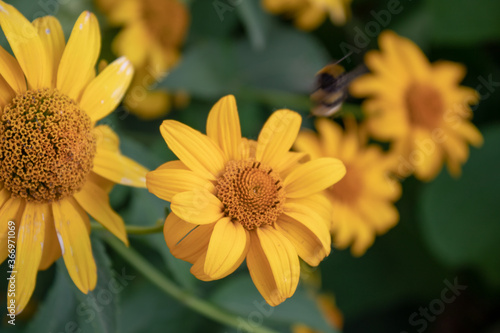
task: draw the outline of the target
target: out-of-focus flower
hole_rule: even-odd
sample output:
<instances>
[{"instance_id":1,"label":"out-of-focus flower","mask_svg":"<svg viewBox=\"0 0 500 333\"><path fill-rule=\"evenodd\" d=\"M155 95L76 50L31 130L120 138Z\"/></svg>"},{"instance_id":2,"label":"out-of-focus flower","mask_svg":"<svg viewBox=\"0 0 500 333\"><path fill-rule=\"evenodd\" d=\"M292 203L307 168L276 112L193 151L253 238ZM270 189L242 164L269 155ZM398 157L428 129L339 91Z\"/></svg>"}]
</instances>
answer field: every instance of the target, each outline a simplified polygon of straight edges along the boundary
<instances>
[{"instance_id":1,"label":"out-of-focus flower","mask_svg":"<svg viewBox=\"0 0 500 333\"><path fill-rule=\"evenodd\" d=\"M123 57L113 62L96 77L95 68L101 45L101 38L97 18L90 12L82 12L75 25L66 46L60 22L50 16L42 17L31 23L12 6L0 1L0 24L14 53L15 58L0 46L0 263L7 259L15 284L15 295L9 292L8 305L15 304L15 312L19 313L25 308L35 288L37 271L46 269L62 255L70 276L77 287L85 294L96 286L97 274L89 237L89 214L125 243L128 242L123 221L110 207L108 193L114 183L144 187L147 170L120 154L117 135L108 126L95 126L96 122L110 113L120 102L131 81L133 70L131 63ZM16 253L12 247L17 235Z\"/></svg>"},{"instance_id":2,"label":"out-of-focus flower","mask_svg":"<svg viewBox=\"0 0 500 333\"><path fill-rule=\"evenodd\" d=\"M125 106L132 112L141 118L146 119L156 118L167 113L175 102L170 94L162 90L151 90L155 83L167 74L170 69L178 63L180 56L180 48L185 38L189 24L189 12L183 3L177 0L95 0L107 17L112 25L123 27L113 42L112 47L114 52L118 55L128 57L136 69L136 74L133 79L131 86L124 100Z\"/></svg>"},{"instance_id":3,"label":"out-of-focus flower","mask_svg":"<svg viewBox=\"0 0 500 333\"><path fill-rule=\"evenodd\" d=\"M331 205L321 192L341 179L345 173L345 167L339 160L332 158L322 158L302 164L297 162L306 154L289 152L301 126L301 118L298 113L288 110L279 110L273 113L264 126L256 142L241 137L240 122L234 97L230 95L221 99L211 110L207 122L207 136L174 120L165 120L160 129L167 144L180 160L167 162L147 175L147 186L150 192L171 203L172 212L165 221L164 234L168 246L174 256L193 264L191 271L197 278L207 281L223 278L238 268L245 259L253 281L261 294L270 305L276 306L294 294L300 276L299 256L310 265L315 266L330 252Z\"/></svg>"},{"instance_id":4,"label":"out-of-focus flower","mask_svg":"<svg viewBox=\"0 0 500 333\"><path fill-rule=\"evenodd\" d=\"M262 0L263 7L268 11L274 14L281 15L281 14L293 19L295 25L302 30L313 30L323 23L328 16L335 25L344 25L350 16L350 5L353 0Z\"/></svg>"},{"instance_id":5,"label":"out-of-focus flower","mask_svg":"<svg viewBox=\"0 0 500 333\"><path fill-rule=\"evenodd\" d=\"M392 203L401 196L401 184L389 176L396 163L393 155L384 154L378 146L372 145L366 146L366 137L362 131L358 131L354 119L346 120L346 129L345 133L337 123L325 118L320 118L315 122L319 135L311 131L301 131L294 146L299 151L309 153L312 159L324 157L335 157L344 162L347 170L346 176L336 184L327 189L326 193L333 206L333 219L332 230L335 247L344 248L350 245L352 254L360 257L372 245L376 236L384 233L399 221L399 213Z\"/></svg>"},{"instance_id":6,"label":"out-of-focus flower","mask_svg":"<svg viewBox=\"0 0 500 333\"><path fill-rule=\"evenodd\" d=\"M329 294L319 294L316 298L317 303L323 315L329 324L334 328L338 330L342 330L343 324L343 316L341 312L336 305L334 296ZM302 324L297 324L292 326L292 333L321 333L321 331L311 328L306 325Z\"/></svg>"},{"instance_id":7,"label":"out-of-focus flower","mask_svg":"<svg viewBox=\"0 0 500 333\"><path fill-rule=\"evenodd\" d=\"M362 104L366 115L369 132L377 139L395 141L396 150L400 151L398 171L404 177L413 172L418 179L426 181L432 180L440 171L445 161L452 175L458 176L461 171L461 166L468 158L469 150L468 143L479 147L484 140L476 127L469 121L473 115L469 105L478 103L479 95L474 89L458 85L465 76L465 66L449 61L439 61L431 64L422 52L413 42L390 31L384 31L379 38L380 51L370 51L365 58L366 65L373 72L356 79L351 86L351 93L357 97L370 97Z\"/></svg>"}]
</instances>

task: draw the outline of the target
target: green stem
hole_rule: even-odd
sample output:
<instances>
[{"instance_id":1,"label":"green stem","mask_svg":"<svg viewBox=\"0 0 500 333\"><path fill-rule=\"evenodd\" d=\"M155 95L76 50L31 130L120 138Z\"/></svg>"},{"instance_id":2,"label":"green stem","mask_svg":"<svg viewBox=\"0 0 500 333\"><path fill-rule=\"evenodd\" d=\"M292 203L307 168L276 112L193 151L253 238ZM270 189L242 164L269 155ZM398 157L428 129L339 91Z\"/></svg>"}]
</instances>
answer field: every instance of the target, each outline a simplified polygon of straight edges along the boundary
<instances>
[{"instance_id":1,"label":"green stem","mask_svg":"<svg viewBox=\"0 0 500 333\"><path fill-rule=\"evenodd\" d=\"M104 240L117 252L143 275L163 291L183 304L195 311L211 319L232 327L237 328L241 326L243 319L220 308L213 304L198 298L191 293L183 290L164 275L152 265L148 262L135 250L124 245L117 238L104 236ZM276 331L263 327L255 327L245 324L245 329L255 333L277 333Z\"/></svg>"},{"instance_id":2,"label":"green stem","mask_svg":"<svg viewBox=\"0 0 500 333\"><path fill-rule=\"evenodd\" d=\"M125 227L127 234L131 234L140 235L158 233L163 231L163 224L160 222L153 226L139 226L125 225ZM90 224L92 229L95 230L106 230L106 228L100 224L98 223L91 222Z\"/></svg>"}]
</instances>

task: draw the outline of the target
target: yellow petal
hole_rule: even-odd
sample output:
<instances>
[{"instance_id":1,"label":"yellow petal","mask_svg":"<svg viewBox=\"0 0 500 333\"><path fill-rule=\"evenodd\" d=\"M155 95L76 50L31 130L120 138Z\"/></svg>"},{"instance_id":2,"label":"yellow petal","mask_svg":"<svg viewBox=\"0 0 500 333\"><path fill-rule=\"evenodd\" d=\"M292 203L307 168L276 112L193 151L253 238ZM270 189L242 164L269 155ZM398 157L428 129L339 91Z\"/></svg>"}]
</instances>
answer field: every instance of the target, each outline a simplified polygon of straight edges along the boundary
<instances>
[{"instance_id":1,"label":"yellow petal","mask_svg":"<svg viewBox=\"0 0 500 333\"><path fill-rule=\"evenodd\" d=\"M440 80L443 84L450 85L457 85L462 81L466 74L466 67L461 64L449 61L440 60L433 63L432 66L432 70L436 78Z\"/></svg>"},{"instance_id":2,"label":"yellow petal","mask_svg":"<svg viewBox=\"0 0 500 333\"><path fill-rule=\"evenodd\" d=\"M480 147L483 144L484 140L480 131L471 123L467 121L461 121L454 125L454 129L458 134L464 138L472 145L476 147Z\"/></svg>"},{"instance_id":3,"label":"yellow petal","mask_svg":"<svg viewBox=\"0 0 500 333\"><path fill-rule=\"evenodd\" d=\"M294 23L298 28L303 30L308 31L312 30L316 28L325 20L326 16L326 11L320 6L315 6L308 5L304 6L297 12L297 16Z\"/></svg>"},{"instance_id":4,"label":"yellow petal","mask_svg":"<svg viewBox=\"0 0 500 333\"><path fill-rule=\"evenodd\" d=\"M20 66L17 60L9 53L0 46L0 74L6 82L10 88L18 94L23 94L26 90L26 82L23 71Z\"/></svg>"},{"instance_id":5,"label":"yellow petal","mask_svg":"<svg viewBox=\"0 0 500 333\"><path fill-rule=\"evenodd\" d=\"M305 152L309 155L311 159L321 158L323 155L318 137L313 131L309 130L304 130L299 133L295 142L293 146L295 150Z\"/></svg>"},{"instance_id":6,"label":"yellow petal","mask_svg":"<svg viewBox=\"0 0 500 333\"><path fill-rule=\"evenodd\" d=\"M332 213L333 213L332 209L332 205L330 201L324 193L318 193L305 197L296 199L288 198L285 203L297 203L306 206L310 208L319 215L329 229L330 229L331 225Z\"/></svg>"},{"instance_id":7,"label":"yellow petal","mask_svg":"<svg viewBox=\"0 0 500 333\"><path fill-rule=\"evenodd\" d=\"M59 65L65 46L65 37L61 26L58 20L52 16L44 16L46 17L37 18L32 22L37 31L44 46L47 56L47 66L46 70L50 75L50 80L51 84L50 86L54 88L56 85L57 72Z\"/></svg>"},{"instance_id":8,"label":"yellow petal","mask_svg":"<svg viewBox=\"0 0 500 333\"><path fill-rule=\"evenodd\" d=\"M263 127L259 135L256 154L256 159L266 165L271 166L279 165L286 153L288 153L297 137L301 123L301 117L298 113L288 110L278 110L272 114Z\"/></svg>"},{"instance_id":9,"label":"yellow petal","mask_svg":"<svg viewBox=\"0 0 500 333\"><path fill-rule=\"evenodd\" d=\"M180 169L160 169L149 172L146 176L146 184L149 191L165 201L172 201L173 196L180 192L191 191L197 189L204 189L214 193L215 189L213 183L199 176L192 171Z\"/></svg>"},{"instance_id":10,"label":"yellow petal","mask_svg":"<svg viewBox=\"0 0 500 333\"><path fill-rule=\"evenodd\" d=\"M77 287L85 294L94 289L97 281L97 272L95 262L92 253L91 245L86 226L88 222L88 216L77 204L73 204L68 199L64 199L52 204L53 213L56 231L64 261L70 276Z\"/></svg>"},{"instance_id":11,"label":"yellow petal","mask_svg":"<svg viewBox=\"0 0 500 333\"><path fill-rule=\"evenodd\" d=\"M92 80L83 93L80 104L82 108L90 117L95 122L105 117L116 108L121 101L125 93L129 86L133 76L134 71L129 59L122 57L117 59L105 68L96 78Z\"/></svg>"},{"instance_id":12,"label":"yellow petal","mask_svg":"<svg viewBox=\"0 0 500 333\"><path fill-rule=\"evenodd\" d=\"M171 120L165 120L162 124L160 128L161 133L167 144L174 154L189 168L200 175L210 180L215 180L220 173L224 170L224 165L225 159L222 151L213 140L188 126L176 121Z\"/></svg>"},{"instance_id":13,"label":"yellow petal","mask_svg":"<svg viewBox=\"0 0 500 333\"><path fill-rule=\"evenodd\" d=\"M8 243L8 221L19 221L21 217L23 205L23 200L18 198L8 198L3 204L0 209L0 262L4 262L3 261L7 255ZM2 189L2 193L4 192ZM18 227L16 224L16 228Z\"/></svg>"},{"instance_id":14,"label":"yellow petal","mask_svg":"<svg viewBox=\"0 0 500 333\"><path fill-rule=\"evenodd\" d=\"M163 231L166 243L172 254L177 258L187 261L194 264L202 254L206 253L214 224L204 225L194 225L183 220L178 217L173 213L170 213L166 218Z\"/></svg>"},{"instance_id":15,"label":"yellow petal","mask_svg":"<svg viewBox=\"0 0 500 333\"><path fill-rule=\"evenodd\" d=\"M236 160L240 159L241 143L241 133L240 122L235 99L233 95L229 95L222 98L214 105L209 114L206 127L207 135L215 141L225 154L228 160Z\"/></svg>"},{"instance_id":16,"label":"yellow petal","mask_svg":"<svg viewBox=\"0 0 500 333\"><path fill-rule=\"evenodd\" d=\"M16 313L20 313L24 309L30 298L35 288L37 271L41 260L44 243L44 238L45 224L48 218L44 213L43 205L37 204L27 203L18 229L18 237L16 247L16 259L13 271L17 272L10 275L15 278L15 285L16 285L14 297L8 297L8 302L14 301L16 305Z\"/></svg>"},{"instance_id":17,"label":"yellow petal","mask_svg":"<svg viewBox=\"0 0 500 333\"><path fill-rule=\"evenodd\" d=\"M212 281L215 279L213 279L206 274L205 275L204 268L206 256L206 253L203 253L196 261L191 268L190 271L196 278L202 281Z\"/></svg>"},{"instance_id":18,"label":"yellow petal","mask_svg":"<svg viewBox=\"0 0 500 333\"><path fill-rule=\"evenodd\" d=\"M326 249L318 237L308 228L303 224L286 215L281 215L276 224L277 230L287 237L288 240L292 243L296 250L298 255L307 263L312 266L317 266L330 252L330 245ZM328 229L327 230L327 234L329 234Z\"/></svg>"},{"instance_id":19,"label":"yellow petal","mask_svg":"<svg viewBox=\"0 0 500 333\"><path fill-rule=\"evenodd\" d=\"M44 214L48 217L45 224L44 247L42 256L39 267L39 270L44 270L50 267L57 259L61 257L61 250L57 236L55 228L52 210L50 206L46 205L44 208L45 210Z\"/></svg>"},{"instance_id":20,"label":"yellow petal","mask_svg":"<svg viewBox=\"0 0 500 333\"><path fill-rule=\"evenodd\" d=\"M9 104L16 95L16 94L5 80L0 73L0 116L2 115L4 107Z\"/></svg>"},{"instance_id":21,"label":"yellow petal","mask_svg":"<svg viewBox=\"0 0 500 333\"><path fill-rule=\"evenodd\" d=\"M171 210L180 218L190 223L197 224L208 224L216 221L223 217L223 205L219 199L207 190L203 189L197 189L197 190L178 193L172 198L171 205Z\"/></svg>"},{"instance_id":22,"label":"yellow petal","mask_svg":"<svg viewBox=\"0 0 500 333\"><path fill-rule=\"evenodd\" d=\"M379 235L384 233L388 230L396 225L399 220L399 214L397 209L391 203L377 199L364 198L360 198L358 205L359 213L363 216L366 221L366 223L371 225L371 226Z\"/></svg>"},{"instance_id":23,"label":"yellow petal","mask_svg":"<svg viewBox=\"0 0 500 333\"><path fill-rule=\"evenodd\" d=\"M255 285L268 304L272 306L277 306L285 300L293 295L298 284L300 272L300 266L296 250L289 240L275 229L266 226L249 233L251 237L251 242L247 258L247 264L250 274Z\"/></svg>"},{"instance_id":24,"label":"yellow petal","mask_svg":"<svg viewBox=\"0 0 500 333\"><path fill-rule=\"evenodd\" d=\"M232 273L242 263L246 256L248 250L249 240L249 234L239 222L232 222L229 216L221 219L216 223L211 236L207 251L204 267L204 271L211 279L219 279Z\"/></svg>"},{"instance_id":25,"label":"yellow petal","mask_svg":"<svg viewBox=\"0 0 500 333\"><path fill-rule=\"evenodd\" d=\"M301 165L291 172L284 180L284 187L287 197L294 198L304 197L321 191L331 186L340 180L346 174L346 169L344 165L340 160L332 158L320 158Z\"/></svg>"},{"instance_id":26,"label":"yellow petal","mask_svg":"<svg viewBox=\"0 0 500 333\"><path fill-rule=\"evenodd\" d=\"M138 24L132 24L127 26L120 31L115 38L112 43L112 48L115 54L126 56L136 66L144 66L147 60L148 52L147 48L143 47L138 47L137 44L138 41L143 41L145 36L146 32L142 25Z\"/></svg>"},{"instance_id":27,"label":"yellow petal","mask_svg":"<svg viewBox=\"0 0 500 333\"><path fill-rule=\"evenodd\" d=\"M50 87L50 72L47 71L48 59L42 42L35 28L19 11L12 6L2 1L0 4L0 24L4 32L16 58L25 75L28 82L29 86L35 89Z\"/></svg>"},{"instance_id":28,"label":"yellow petal","mask_svg":"<svg viewBox=\"0 0 500 333\"><path fill-rule=\"evenodd\" d=\"M98 222L102 224L107 229L124 243L128 246L129 244L123 220L110 206L108 194L96 184L90 181L87 181L81 191L74 194L74 197L80 206Z\"/></svg>"},{"instance_id":29,"label":"yellow petal","mask_svg":"<svg viewBox=\"0 0 500 333\"><path fill-rule=\"evenodd\" d=\"M136 162L122 155L121 154L118 148L118 137L107 125L102 125L95 128L94 132L97 138L97 147L96 154L94 158L94 164L93 171L97 174L116 183L138 187L146 187L145 183L146 179L145 177L148 170Z\"/></svg>"},{"instance_id":30,"label":"yellow petal","mask_svg":"<svg viewBox=\"0 0 500 333\"><path fill-rule=\"evenodd\" d=\"M87 80L93 71L100 52L101 42L101 36L97 19L93 13L85 10L79 17L74 26L70 37L61 59L57 75L57 89L78 102L84 89L87 84Z\"/></svg>"}]
</instances>

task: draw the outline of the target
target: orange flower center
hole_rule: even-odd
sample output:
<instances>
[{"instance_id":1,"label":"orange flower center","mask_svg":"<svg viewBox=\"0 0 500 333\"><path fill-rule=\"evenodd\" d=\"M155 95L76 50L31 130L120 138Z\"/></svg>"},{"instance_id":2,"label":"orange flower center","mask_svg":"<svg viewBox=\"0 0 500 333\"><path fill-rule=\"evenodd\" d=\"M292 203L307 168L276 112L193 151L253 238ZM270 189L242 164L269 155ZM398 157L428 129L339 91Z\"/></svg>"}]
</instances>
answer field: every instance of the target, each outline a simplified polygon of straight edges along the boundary
<instances>
[{"instance_id":1,"label":"orange flower center","mask_svg":"<svg viewBox=\"0 0 500 333\"><path fill-rule=\"evenodd\" d=\"M283 212L283 207L285 194L281 182L280 176L269 167L263 166L260 162L248 161L231 161L227 163L225 171L223 175L217 179L216 190L217 188L217 196L224 205L225 212L225 216L230 217L233 221L237 221L243 225L248 231L263 225L272 225Z\"/></svg>"},{"instance_id":2,"label":"orange flower center","mask_svg":"<svg viewBox=\"0 0 500 333\"><path fill-rule=\"evenodd\" d=\"M362 180L360 176L360 173L355 167L346 165L347 172L343 178L338 182L334 185L329 188L329 194L333 196L335 200L346 203L352 203L356 201L360 196L362 188Z\"/></svg>"},{"instance_id":3,"label":"orange flower center","mask_svg":"<svg viewBox=\"0 0 500 333\"><path fill-rule=\"evenodd\" d=\"M161 45L164 50L169 51L179 46L184 39L186 34L189 20L187 10L183 4L176 0L164 0L160 1L156 0L141 0L142 10L142 18L153 38Z\"/></svg>"},{"instance_id":4,"label":"orange flower center","mask_svg":"<svg viewBox=\"0 0 500 333\"><path fill-rule=\"evenodd\" d=\"M418 84L412 84L406 94L406 106L409 111L410 120L412 124L432 129L436 128L439 124L444 114L444 107L442 98L439 92L434 88L426 85Z\"/></svg>"},{"instance_id":5,"label":"orange flower center","mask_svg":"<svg viewBox=\"0 0 500 333\"><path fill-rule=\"evenodd\" d=\"M20 197L32 202L45 203L59 200L80 190L83 186L88 175L92 169L96 148L96 142L92 130L92 123L87 114L81 110L76 102L55 90L41 89L28 91L22 95L16 96L4 109L0 119L0 180L14 197Z\"/></svg>"}]
</instances>

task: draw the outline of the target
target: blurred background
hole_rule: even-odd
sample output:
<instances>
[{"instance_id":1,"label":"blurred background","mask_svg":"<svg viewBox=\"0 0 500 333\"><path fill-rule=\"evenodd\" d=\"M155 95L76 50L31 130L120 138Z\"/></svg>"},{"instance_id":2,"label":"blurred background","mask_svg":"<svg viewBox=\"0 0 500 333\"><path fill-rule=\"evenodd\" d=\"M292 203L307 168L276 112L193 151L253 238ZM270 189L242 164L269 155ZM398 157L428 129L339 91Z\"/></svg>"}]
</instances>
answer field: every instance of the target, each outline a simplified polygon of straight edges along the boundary
<instances>
[{"instance_id":1,"label":"blurred background","mask_svg":"<svg viewBox=\"0 0 500 333\"><path fill-rule=\"evenodd\" d=\"M110 62L122 53L130 52L140 68L125 104L103 121L119 133L122 152L152 169L176 157L168 150L158 130L163 119L176 119L203 132L209 110L218 99L228 93L236 96L244 136L255 139L268 116L276 109L289 108L302 114L304 127L312 127L309 96L314 86L314 76L322 67L346 54L345 44L353 54L343 63L348 70L363 62L364 52L377 48L377 35L384 29L390 29L416 42L431 61L443 59L466 64L468 74L462 84L474 88L481 86L481 102L474 109L473 122L483 134L486 143L479 149L472 148L460 179L451 178L445 169L431 183L422 183L411 177L403 181L403 194L397 205L401 217L398 225L376 239L374 245L360 258L354 258L348 250L336 250L316 269L304 268L303 279L294 297L273 309L266 304L252 283L245 265L225 279L209 283L196 280L189 272L190 265L172 257L161 234L130 236L131 245L165 274L188 291L240 316L242 325L239 329L225 327L194 312L162 293L97 237L93 237L93 252L99 268L98 287L88 295L82 295L68 279L64 265L60 263L38 274L36 290L26 310L17 317L15 328L8 324L5 307L1 307L0 332L118 332L122 333L157 332L242 332L263 324L280 332L412 333L417 332L500 333L500 114L500 2L491 0L388 0L353 0L350 6L352 15L343 26L336 26L328 18L312 31L299 30L289 17L267 13L259 0L178 0L182 5L170 5L172 14L161 18L162 0L137 1L151 6L151 16L142 21L171 53L154 63L155 49L146 42L134 44L133 36L141 36L134 24L140 19L115 8L133 1L47 0L18 0L10 2L31 20L44 15L54 15L61 21L67 38L78 15L85 9L98 15L102 36L101 59ZM112 205L130 225L153 225L166 217L167 204L145 190L116 186L111 194ZM349 98L344 111L361 118L360 101ZM5 301L7 267L1 264L0 303ZM378 14L396 3L401 10L384 20ZM317 298L318 294L330 296L327 308ZM4 48L9 49L2 32L0 42ZM122 34L126 28L130 36Z\"/></svg>"}]
</instances>

